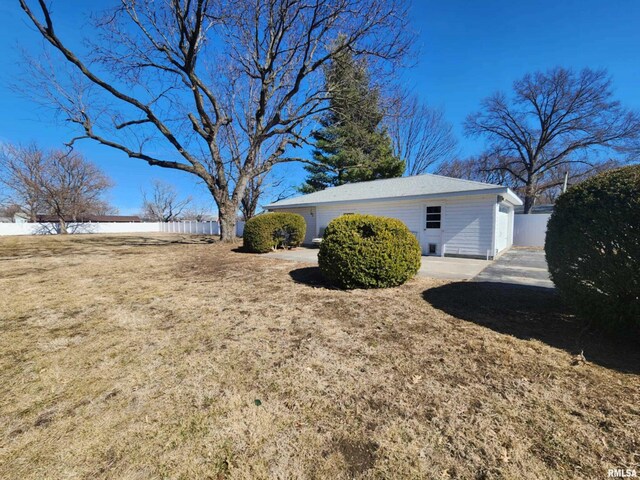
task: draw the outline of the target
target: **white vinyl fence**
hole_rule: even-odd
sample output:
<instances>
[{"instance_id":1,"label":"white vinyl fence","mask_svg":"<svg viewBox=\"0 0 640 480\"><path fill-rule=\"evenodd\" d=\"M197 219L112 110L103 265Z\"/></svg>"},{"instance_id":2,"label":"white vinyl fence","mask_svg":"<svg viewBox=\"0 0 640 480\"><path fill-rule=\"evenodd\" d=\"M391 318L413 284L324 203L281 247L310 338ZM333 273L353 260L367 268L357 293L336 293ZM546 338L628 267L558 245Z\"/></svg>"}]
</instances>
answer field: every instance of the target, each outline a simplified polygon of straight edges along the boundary
<instances>
[{"instance_id":1,"label":"white vinyl fence","mask_svg":"<svg viewBox=\"0 0 640 480\"><path fill-rule=\"evenodd\" d=\"M523 246L540 247L544 246L546 234L547 224L551 214L518 214L514 216L514 231L513 246Z\"/></svg>"},{"instance_id":2,"label":"white vinyl fence","mask_svg":"<svg viewBox=\"0 0 640 480\"><path fill-rule=\"evenodd\" d=\"M219 223L215 221L182 221L163 223L164 222L112 223L85 223L68 225L68 232L74 234L107 234L130 233L166 233L212 235L219 235L220 231ZM13 235L40 235L57 234L59 229L58 225L53 223L0 223L0 236ZM236 235L242 236L244 228L244 222L239 221L236 228Z\"/></svg>"}]
</instances>

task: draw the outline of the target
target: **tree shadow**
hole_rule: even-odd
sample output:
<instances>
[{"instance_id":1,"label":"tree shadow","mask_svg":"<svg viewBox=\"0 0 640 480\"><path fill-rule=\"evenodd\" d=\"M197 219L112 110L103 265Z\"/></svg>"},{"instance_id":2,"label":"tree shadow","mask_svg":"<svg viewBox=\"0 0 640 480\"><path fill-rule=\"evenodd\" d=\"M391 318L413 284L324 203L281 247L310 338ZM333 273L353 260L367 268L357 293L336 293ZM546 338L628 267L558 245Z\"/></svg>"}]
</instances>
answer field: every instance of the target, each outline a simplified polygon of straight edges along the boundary
<instances>
[{"instance_id":1,"label":"tree shadow","mask_svg":"<svg viewBox=\"0 0 640 480\"><path fill-rule=\"evenodd\" d=\"M9 251L0 244L0 257L17 257L28 258L36 256L43 257L85 255L104 252L104 248L114 248L114 252L121 254L137 252L139 247L164 247L177 245L213 244L219 242L218 237L201 235L176 235L172 237L160 237L137 235L100 234L74 235L53 235L49 236L54 242L42 243L32 243L13 248Z\"/></svg>"},{"instance_id":2,"label":"tree shadow","mask_svg":"<svg viewBox=\"0 0 640 480\"><path fill-rule=\"evenodd\" d=\"M536 339L550 346L562 349L572 354L584 353L585 358L591 362L626 373L640 373L640 346L630 338L613 337L593 328L588 328L565 309L555 289L493 282L456 282L423 291L423 298L433 306L455 317L525 340Z\"/></svg>"},{"instance_id":3,"label":"tree shadow","mask_svg":"<svg viewBox=\"0 0 640 480\"><path fill-rule=\"evenodd\" d=\"M138 236L118 236L118 234L97 234L81 238L79 241L83 244L88 245L104 246L123 247L158 247L174 245L212 244L218 242L217 236L181 234L171 238L166 237Z\"/></svg>"},{"instance_id":4,"label":"tree shadow","mask_svg":"<svg viewBox=\"0 0 640 480\"><path fill-rule=\"evenodd\" d=\"M306 285L315 288L331 289L335 291L335 287L325 280L318 266L311 267L305 267L292 270L288 273L294 282Z\"/></svg>"}]
</instances>

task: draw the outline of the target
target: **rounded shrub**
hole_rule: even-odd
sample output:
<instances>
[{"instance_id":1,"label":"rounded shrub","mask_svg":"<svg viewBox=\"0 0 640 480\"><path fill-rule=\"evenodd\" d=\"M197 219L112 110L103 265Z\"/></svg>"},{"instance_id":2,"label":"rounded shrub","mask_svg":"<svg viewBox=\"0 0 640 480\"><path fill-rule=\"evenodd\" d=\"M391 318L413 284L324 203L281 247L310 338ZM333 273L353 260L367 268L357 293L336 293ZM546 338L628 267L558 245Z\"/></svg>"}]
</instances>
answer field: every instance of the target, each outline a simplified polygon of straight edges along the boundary
<instances>
[{"instance_id":1,"label":"rounded shrub","mask_svg":"<svg viewBox=\"0 0 640 480\"><path fill-rule=\"evenodd\" d=\"M545 251L551 277L563 298L582 318L614 331L626 330L640 331L640 165L634 165L599 174L571 188L559 197L548 223Z\"/></svg>"},{"instance_id":2,"label":"rounded shrub","mask_svg":"<svg viewBox=\"0 0 640 480\"><path fill-rule=\"evenodd\" d=\"M277 248L294 247L298 246L303 242L306 231L306 223L303 217L298 214L282 212L276 212L262 214L249 219L244 226L243 238L245 250L255 253L265 253Z\"/></svg>"},{"instance_id":3,"label":"rounded shrub","mask_svg":"<svg viewBox=\"0 0 640 480\"><path fill-rule=\"evenodd\" d=\"M400 285L417 274L421 263L421 249L416 238L400 220L369 215L351 214L336 218L326 227L318 256L319 265L323 275L331 284L343 289L390 287Z\"/></svg>"}]
</instances>

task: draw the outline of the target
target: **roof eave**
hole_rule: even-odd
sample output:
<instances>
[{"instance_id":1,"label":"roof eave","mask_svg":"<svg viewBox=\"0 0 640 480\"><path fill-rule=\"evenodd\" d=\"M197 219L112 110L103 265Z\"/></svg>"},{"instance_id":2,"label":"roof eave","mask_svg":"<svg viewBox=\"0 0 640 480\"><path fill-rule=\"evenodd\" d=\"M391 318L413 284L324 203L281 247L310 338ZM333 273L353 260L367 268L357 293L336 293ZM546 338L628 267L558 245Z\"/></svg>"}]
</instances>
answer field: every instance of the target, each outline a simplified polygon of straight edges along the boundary
<instances>
[{"instance_id":1,"label":"roof eave","mask_svg":"<svg viewBox=\"0 0 640 480\"><path fill-rule=\"evenodd\" d=\"M515 206L519 206L523 205L523 201L509 188L506 188L507 199L511 204Z\"/></svg>"},{"instance_id":2,"label":"roof eave","mask_svg":"<svg viewBox=\"0 0 640 480\"><path fill-rule=\"evenodd\" d=\"M406 196L398 196L374 198L366 198L347 200L338 200L315 202L293 203L283 205L279 205L278 202L265 206L265 209L300 208L324 205L329 205L351 203L378 202L397 201L405 201L424 199L435 199L451 197L470 196L493 194L503 194L506 200L515 205L522 205L522 202L517 195L507 187L497 187L474 190L468 190L453 192L414 195Z\"/></svg>"}]
</instances>

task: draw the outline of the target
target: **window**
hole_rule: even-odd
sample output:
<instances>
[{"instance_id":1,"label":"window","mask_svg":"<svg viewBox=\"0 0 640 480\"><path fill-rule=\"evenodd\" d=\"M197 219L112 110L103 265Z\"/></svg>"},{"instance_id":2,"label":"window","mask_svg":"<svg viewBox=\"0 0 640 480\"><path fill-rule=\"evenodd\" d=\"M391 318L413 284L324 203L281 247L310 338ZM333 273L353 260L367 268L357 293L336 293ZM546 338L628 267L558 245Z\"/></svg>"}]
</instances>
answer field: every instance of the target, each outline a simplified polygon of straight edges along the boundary
<instances>
[{"instance_id":1,"label":"window","mask_svg":"<svg viewBox=\"0 0 640 480\"><path fill-rule=\"evenodd\" d=\"M428 206L426 209L426 229L441 229L441 206Z\"/></svg>"},{"instance_id":2,"label":"window","mask_svg":"<svg viewBox=\"0 0 640 480\"><path fill-rule=\"evenodd\" d=\"M510 213L510 210L508 206L506 205L500 204L499 207L499 212L502 213Z\"/></svg>"},{"instance_id":3,"label":"window","mask_svg":"<svg viewBox=\"0 0 640 480\"><path fill-rule=\"evenodd\" d=\"M436 254L437 252L437 244L431 243L429 243L428 246L428 253L431 254Z\"/></svg>"}]
</instances>

